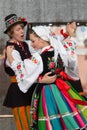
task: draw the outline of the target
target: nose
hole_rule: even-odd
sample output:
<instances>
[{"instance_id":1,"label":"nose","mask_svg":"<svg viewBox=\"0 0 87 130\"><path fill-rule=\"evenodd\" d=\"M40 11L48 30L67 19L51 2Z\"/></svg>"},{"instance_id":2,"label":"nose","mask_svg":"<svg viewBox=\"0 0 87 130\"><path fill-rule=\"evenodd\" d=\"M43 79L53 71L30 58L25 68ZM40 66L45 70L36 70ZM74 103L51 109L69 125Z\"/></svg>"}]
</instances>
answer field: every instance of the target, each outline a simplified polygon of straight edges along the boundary
<instances>
[{"instance_id":1,"label":"nose","mask_svg":"<svg viewBox=\"0 0 87 130\"><path fill-rule=\"evenodd\" d=\"M24 33L24 29L21 29L21 33Z\"/></svg>"}]
</instances>

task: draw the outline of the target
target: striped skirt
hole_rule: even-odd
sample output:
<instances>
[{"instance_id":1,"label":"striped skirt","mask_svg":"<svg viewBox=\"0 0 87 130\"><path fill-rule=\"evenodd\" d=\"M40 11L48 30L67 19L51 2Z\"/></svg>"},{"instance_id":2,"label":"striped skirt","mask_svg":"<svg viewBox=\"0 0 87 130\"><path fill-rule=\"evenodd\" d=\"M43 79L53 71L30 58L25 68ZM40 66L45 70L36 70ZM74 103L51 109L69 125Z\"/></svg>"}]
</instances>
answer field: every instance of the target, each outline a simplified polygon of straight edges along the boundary
<instances>
[{"instance_id":1,"label":"striped skirt","mask_svg":"<svg viewBox=\"0 0 87 130\"><path fill-rule=\"evenodd\" d=\"M15 121L16 127L17 130L30 130L29 125L30 127L29 123L30 115L30 106L23 106L19 107L16 107L12 109Z\"/></svg>"},{"instance_id":2,"label":"striped skirt","mask_svg":"<svg viewBox=\"0 0 87 130\"><path fill-rule=\"evenodd\" d=\"M56 84L45 85L39 84L36 88L33 95L31 107L31 111L30 124L31 130L73 130L78 129L85 128L87 123L87 102L71 87L65 82L60 79L58 79L56 83Z\"/></svg>"}]
</instances>

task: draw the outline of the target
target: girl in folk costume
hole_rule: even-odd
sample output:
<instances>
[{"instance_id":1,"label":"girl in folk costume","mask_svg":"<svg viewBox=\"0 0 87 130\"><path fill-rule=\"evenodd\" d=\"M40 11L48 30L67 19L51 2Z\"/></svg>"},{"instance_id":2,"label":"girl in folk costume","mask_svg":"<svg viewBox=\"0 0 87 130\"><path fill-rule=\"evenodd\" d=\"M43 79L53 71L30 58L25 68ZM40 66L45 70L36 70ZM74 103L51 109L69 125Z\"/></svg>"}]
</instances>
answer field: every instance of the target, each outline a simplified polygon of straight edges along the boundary
<instances>
[{"instance_id":1,"label":"girl in folk costume","mask_svg":"<svg viewBox=\"0 0 87 130\"><path fill-rule=\"evenodd\" d=\"M33 79L35 80L39 75L39 78L43 78L43 75L48 72L51 71L53 75L56 74L57 76L56 82L55 82L51 84L46 84L38 83L37 87L36 87L32 98L31 109L31 117L30 122L31 130L69 130L82 129L86 127L87 121L87 102L77 93L65 82L66 78L69 79L71 78L65 74L64 70L64 66L73 67L75 63L74 59L67 55L66 51L62 45L58 38L52 36L47 28L40 26L38 27L33 27L33 32L31 29L30 38L31 42L32 40L32 45L36 50L41 49L42 49L41 54L41 59L36 56L36 59L35 56L36 54L31 57L31 59L27 59L23 62L20 60L18 61L8 53L8 58L11 64L11 66L14 70L16 74L18 83L24 92L28 90L28 85L27 87L22 84L29 84ZM21 70L24 75L22 82L19 78L20 78L20 74L18 68L17 70L17 65L20 61L21 66ZM31 72L30 70L29 72L30 68L31 66ZM38 63L38 67L36 66ZM25 77L27 77L27 81L26 79ZM19 57L18 53L17 56ZM25 67L22 66L24 65ZM31 81L30 79L31 76Z\"/></svg>"},{"instance_id":2,"label":"girl in folk costume","mask_svg":"<svg viewBox=\"0 0 87 130\"><path fill-rule=\"evenodd\" d=\"M33 93L34 85L25 93L22 92L17 82L15 72L14 74L14 70L11 69L11 64L10 66L7 56L8 58L8 54L5 58L5 65L4 63L6 73L11 77L11 84L8 90L5 100L3 104L4 106L12 108L13 114L14 116L17 129L18 130L29 130L29 115L31 99L32 93ZM18 58L16 54L15 53L19 54L22 61L27 58L30 58L31 56L28 45L24 42L24 27L27 23L25 19L20 17L19 19L16 14L11 14L5 18L6 27L7 27L6 31L4 33L8 35L9 37L9 39L6 44L6 49L9 45L12 48L13 45L15 50L12 54L14 58L18 61ZM23 78L23 75L20 68L22 67L18 63L17 68L19 70L20 76L21 82ZM30 87L32 85L31 81L30 83ZM50 80L54 80L53 78ZM24 86L25 87L26 83ZM47 79L47 76L46 77Z\"/></svg>"},{"instance_id":3,"label":"girl in folk costume","mask_svg":"<svg viewBox=\"0 0 87 130\"><path fill-rule=\"evenodd\" d=\"M23 129L30 130L28 129L29 125L28 123L29 121L28 114L27 110L28 112L30 108L29 107L29 102L27 98L29 97L27 92L26 94L22 93L18 87L18 86L15 75L14 71L9 67L9 63L7 59L7 57L5 57L5 65L4 63L6 73L11 77L11 84L9 88L5 99L3 104L4 106L12 108L12 110L14 117L17 129L17 130L21 130ZM5 21L6 27L7 28L4 33L8 35L9 37L9 39L6 44L6 49L8 45L12 46L14 45L15 50L16 50L20 53L22 61L23 60L31 56L30 52L29 52L27 44L24 41L24 27L27 23L24 19L20 18L18 18L16 14L12 14L5 17ZM18 68L20 67L19 65Z\"/></svg>"},{"instance_id":4,"label":"girl in folk costume","mask_svg":"<svg viewBox=\"0 0 87 130\"><path fill-rule=\"evenodd\" d=\"M85 93L84 95L81 83L79 76L78 68L78 64L76 52L75 49L76 51L76 45L77 41L76 40L76 36L75 36L77 25L76 27L76 22L70 22L72 23L67 23L66 28L62 27L64 28L60 27L52 27L54 28L50 30L52 31L53 29L54 35L58 36L56 35L60 36L60 38L65 49L66 49L67 53L71 55L71 57L75 58L75 65L73 69L68 67L65 68L66 73L71 77L75 80L74 81L70 80L67 81L73 86L75 90L79 92L80 95L85 96Z\"/></svg>"}]
</instances>

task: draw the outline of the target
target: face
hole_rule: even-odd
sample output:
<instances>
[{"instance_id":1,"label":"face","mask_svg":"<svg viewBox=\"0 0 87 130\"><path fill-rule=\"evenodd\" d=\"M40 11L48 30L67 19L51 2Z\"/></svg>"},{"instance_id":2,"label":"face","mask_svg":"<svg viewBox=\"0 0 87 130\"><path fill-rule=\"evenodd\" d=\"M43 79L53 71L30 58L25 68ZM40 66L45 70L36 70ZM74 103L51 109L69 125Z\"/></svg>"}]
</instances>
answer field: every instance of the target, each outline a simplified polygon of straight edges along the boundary
<instances>
[{"instance_id":1,"label":"face","mask_svg":"<svg viewBox=\"0 0 87 130\"><path fill-rule=\"evenodd\" d=\"M43 47L43 40L38 37L33 33L31 34L30 35L30 39L32 43L33 44L31 44L34 49L37 50L44 48Z\"/></svg>"},{"instance_id":2,"label":"face","mask_svg":"<svg viewBox=\"0 0 87 130\"><path fill-rule=\"evenodd\" d=\"M76 27L76 22L71 22L73 23L68 23L66 26L66 31L69 32L73 31L74 30L75 32L77 25Z\"/></svg>"},{"instance_id":3,"label":"face","mask_svg":"<svg viewBox=\"0 0 87 130\"><path fill-rule=\"evenodd\" d=\"M76 27L76 22L73 22L70 24L73 29L76 29L77 25Z\"/></svg>"},{"instance_id":4,"label":"face","mask_svg":"<svg viewBox=\"0 0 87 130\"><path fill-rule=\"evenodd\" d=\"M13 39L19 42L23 42L24 40L24 28L23 24L18 24L13 27L12 39Z\"/></svg>"}]
</instances>

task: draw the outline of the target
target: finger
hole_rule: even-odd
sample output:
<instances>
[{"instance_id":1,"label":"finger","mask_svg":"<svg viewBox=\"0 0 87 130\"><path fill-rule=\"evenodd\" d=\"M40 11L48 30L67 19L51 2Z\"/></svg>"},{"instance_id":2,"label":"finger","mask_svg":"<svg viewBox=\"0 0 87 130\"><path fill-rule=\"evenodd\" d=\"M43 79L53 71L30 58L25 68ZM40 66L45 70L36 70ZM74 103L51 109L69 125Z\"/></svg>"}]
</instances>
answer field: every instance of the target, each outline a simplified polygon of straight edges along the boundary
<instances>
[{"instance_id":1,"label":"finger","mask_svg":"<svg viewBox=\"0 0 87 130\"><path fill-rule=\"evenodd\" d=\"M49 76L51 79L56 78L56 75L52 76Z\"/></svg>"},{"instance_id":2,"label":"finger","mask_svg":"<svg viewBox=\"0 0 87 130\"><path fill-rule=\"evenodd\" d=\"M51 72L49 72L44 75L47 76L53 73Z\"/></svg>"}]
</instances>

